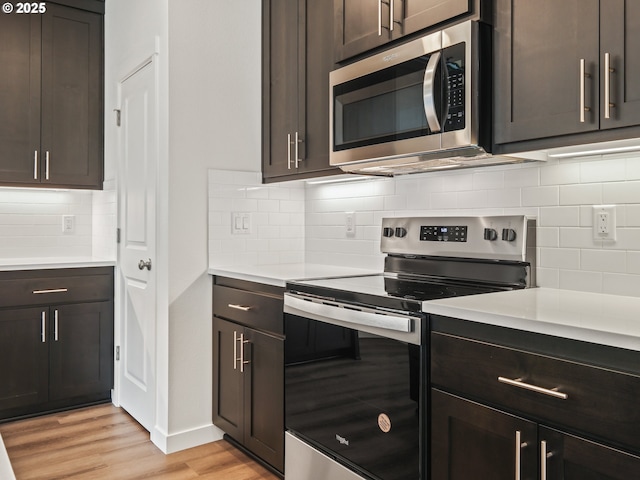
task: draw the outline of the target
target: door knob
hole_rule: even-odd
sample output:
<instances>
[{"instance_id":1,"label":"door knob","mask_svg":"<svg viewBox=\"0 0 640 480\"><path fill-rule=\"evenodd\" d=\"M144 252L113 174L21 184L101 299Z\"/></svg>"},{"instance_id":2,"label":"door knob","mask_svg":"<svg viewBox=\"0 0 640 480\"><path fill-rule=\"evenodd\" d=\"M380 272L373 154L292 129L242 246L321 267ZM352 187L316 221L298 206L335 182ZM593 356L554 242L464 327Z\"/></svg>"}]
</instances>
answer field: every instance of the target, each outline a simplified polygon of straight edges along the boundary
<instances>
[{"instance_id":1,"label":"door knob","mask_svg":"<svg viewBox=\"0 0 640 480\"><path fill-rule=\"evenodd\" d=\"M149 259L146 261L145 261L141 259L138 264L138 268L142 271L145 267L146 268L149 270L151 270L151 259Z\"/></svg>"}]
</instances>

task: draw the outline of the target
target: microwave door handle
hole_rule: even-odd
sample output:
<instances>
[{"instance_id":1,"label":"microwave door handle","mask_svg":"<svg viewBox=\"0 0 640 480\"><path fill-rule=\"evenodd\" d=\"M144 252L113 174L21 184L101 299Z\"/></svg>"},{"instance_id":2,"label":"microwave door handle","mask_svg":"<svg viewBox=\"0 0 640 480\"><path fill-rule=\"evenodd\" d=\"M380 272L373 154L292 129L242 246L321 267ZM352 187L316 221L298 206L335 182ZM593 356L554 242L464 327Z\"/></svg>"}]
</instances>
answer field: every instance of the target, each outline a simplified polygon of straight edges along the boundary
<instances>
[{"instance_id":1,"label":"microwave door handle","mask_svg":"<svg viewBox=\"0 0 640 480\"><path fill-rule=\"evenodd\" d=\"M430 130L435 133L440 132L441 128L435 105L435 83L436 71L439 64L441 53L440 51L433 53L429 59L425 71L423 85L423 99L425 114Z\"/></svg>"}]
</instances>

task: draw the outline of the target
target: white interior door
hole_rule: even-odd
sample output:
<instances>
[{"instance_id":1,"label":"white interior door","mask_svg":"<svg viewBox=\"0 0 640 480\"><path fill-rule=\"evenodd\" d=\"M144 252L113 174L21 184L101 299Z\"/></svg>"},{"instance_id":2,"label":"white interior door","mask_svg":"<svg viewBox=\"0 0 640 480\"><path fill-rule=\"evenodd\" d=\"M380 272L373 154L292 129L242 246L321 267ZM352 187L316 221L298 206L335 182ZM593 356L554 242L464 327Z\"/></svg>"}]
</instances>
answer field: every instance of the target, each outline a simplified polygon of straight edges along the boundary
<instances>
[{"instance_id":1,"label":"white interior door","mask_svg":"<svg viewBox=\"0 0 640 480\"><path fill-rule=\"evenodd\" d=\"M157 277L154 263L156 256L156 204L158 148L156 89L156 67L153 57L119 84L120 108L119 190L118 194L120 239L118 250L120 281L120 335L119 404L150 432L155 425L156 363L156 315Z\"/></svg>"}]
</instances>

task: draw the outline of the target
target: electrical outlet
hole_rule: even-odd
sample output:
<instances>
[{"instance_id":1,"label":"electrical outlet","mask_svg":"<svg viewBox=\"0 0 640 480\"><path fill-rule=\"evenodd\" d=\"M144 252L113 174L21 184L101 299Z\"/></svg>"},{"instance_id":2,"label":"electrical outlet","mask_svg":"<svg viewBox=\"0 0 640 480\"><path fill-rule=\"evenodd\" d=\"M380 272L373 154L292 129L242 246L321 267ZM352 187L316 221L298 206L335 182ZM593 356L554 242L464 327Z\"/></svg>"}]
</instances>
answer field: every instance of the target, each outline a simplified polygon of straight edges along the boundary
<instances>
[{"instance_id":1,"label":"electrical outlet","mask_svg":"<svg viewBox=\"0 0 640 480\"><path fill-rule=\"evenodd\" d=\"M616 212L615 205L599 205L597 206L593 206L593 238L599 240L616 241Z\"/></svg>"},{"instance_id":2,"label":"electrical outlet","mask_svg":"<svg viewBox=\"0 0 640 480\"><path fill-rule=\"evenodd\" d=\"M63 215L62 218L62 232L66 234L71 234L75 233L75 216L73 215Z\"/></svg>"},{"instance_id":3,"label":"electrical outlet","mask_svg":"<svg viewBox=\"0 0 640 480\"><path fill-rule=\"evenodd\" d=\"M354 237L355 235L355 231L356 227L355 222L355 213L353 212L345 212L345 232L348 237Z\"/></svg>"}]
</instances>

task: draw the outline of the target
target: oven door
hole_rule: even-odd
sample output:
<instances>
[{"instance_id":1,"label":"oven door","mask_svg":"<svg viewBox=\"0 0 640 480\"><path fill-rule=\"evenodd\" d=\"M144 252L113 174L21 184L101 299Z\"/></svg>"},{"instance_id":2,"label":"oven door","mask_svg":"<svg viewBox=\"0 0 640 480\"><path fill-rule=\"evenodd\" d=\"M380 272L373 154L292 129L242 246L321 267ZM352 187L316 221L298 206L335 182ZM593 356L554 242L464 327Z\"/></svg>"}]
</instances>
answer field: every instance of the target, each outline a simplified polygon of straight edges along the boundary
<instances>
[{"instance_id":1,"label":"oven door","mask_svg":"<svg viewBox=\"0 0 640 480\"><path fill-rule=\"evenodd\" d=\"M368 478L387 480L419 479L424 468L421 441L424 424L424 403L422 387L425 383L426 361L422 338L424 318L416 315L376 313L373 309L355 309L351 306L337 303L306 300L288 292L285 296L285 424L289 431L343 465ZM329 480L317 472L302 480Z\"/></svg>"}]
</instances>

